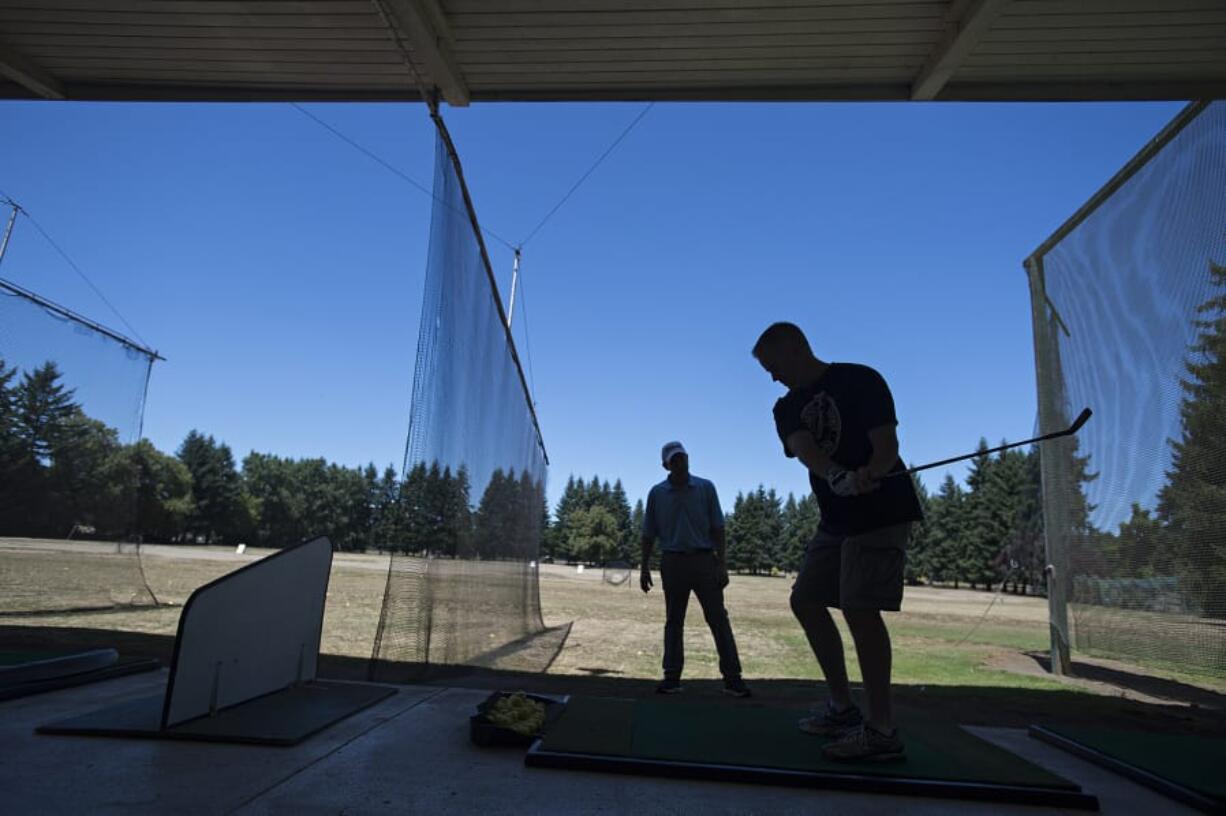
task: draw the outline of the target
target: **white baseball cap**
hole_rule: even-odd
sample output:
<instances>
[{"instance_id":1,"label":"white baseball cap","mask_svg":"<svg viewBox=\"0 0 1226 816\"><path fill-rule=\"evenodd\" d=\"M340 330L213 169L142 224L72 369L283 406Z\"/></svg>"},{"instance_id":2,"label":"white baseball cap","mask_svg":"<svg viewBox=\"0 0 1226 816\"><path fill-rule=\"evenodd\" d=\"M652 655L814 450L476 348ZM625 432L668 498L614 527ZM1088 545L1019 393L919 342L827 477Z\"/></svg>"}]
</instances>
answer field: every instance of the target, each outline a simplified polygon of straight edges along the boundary
<instances>
[{"instance_id":1,"label":"white baseball cap","mask_svg":"<svg viewBox=\"0 0 1226 816\"><path fill-rule=\"evenodd\" d=\"M685 454L687 453L681 442L677 441L671 441L662 446L661 453L662 463L667 465L673 456L677 454Z\"/></svg>"}]
</instances>

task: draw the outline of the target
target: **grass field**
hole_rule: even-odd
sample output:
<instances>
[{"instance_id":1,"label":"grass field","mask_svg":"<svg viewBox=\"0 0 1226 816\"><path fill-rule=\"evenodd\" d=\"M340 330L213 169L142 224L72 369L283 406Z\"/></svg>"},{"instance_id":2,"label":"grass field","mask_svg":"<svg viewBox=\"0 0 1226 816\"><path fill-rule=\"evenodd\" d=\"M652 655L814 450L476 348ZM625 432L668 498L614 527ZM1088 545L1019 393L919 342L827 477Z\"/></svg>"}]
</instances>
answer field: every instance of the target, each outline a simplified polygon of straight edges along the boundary
<instances>
[{"instance_id":1,"label":"grass field","mask_svg":"<svg viewBox=\"0 0 1226 816\"><path fill-rule=\"evenodd\" d=\"M902 612L888 615L895 650L894 679L913 695L952 695L964 705L999 705L1010 699L1060 699L1075 708L1104 693L1119 695L1120 691L1088 685L1074 686L1034 670L1017 671L1017 666L1036 666L1032 654L1047 649L1047 607L1045 599L1003 595L987 610L994 596L984 592L921 587L907 589ZM543 612L547 625L574 624L569 637L547 673L553 685L589 680L640 681L625 687L643 688L660 674L664 604L658 578L651 594L643 595L635 580L618 587L603 582L600 570L577 571L572 566L542 565L540 581ZM734 576L725 596L746 676L750 683L814 691L818 669L787 602L792 581L777 577ZM371 653L386 576L387 556L342 553L335 556L324 624L323 653L364 660ZM8 547L0 540L0 592L16 586L54 606L59 588L88 584L88 574L108 562L107 554L77 550ZM181 604L196 587L268 553L250 550L242 556L221 548L178 548L146 546L141 562L150 587L162 603ZM176 605L95 613L46 613L17 616L0 614L0 633L12 634L27 626L47 633L86 630L174 638L180 610ZM700 681L718 678L716 654L696 600L691 602L686 631L686 679ZM1226 680L1168 672L1151 673L1168 684L1203 691L1211 702L1226 691ZM859 679L851 639L845 636L852 679ZM1129 673L1148 674L1125 666Z\"/></svg>"}]
</instances>

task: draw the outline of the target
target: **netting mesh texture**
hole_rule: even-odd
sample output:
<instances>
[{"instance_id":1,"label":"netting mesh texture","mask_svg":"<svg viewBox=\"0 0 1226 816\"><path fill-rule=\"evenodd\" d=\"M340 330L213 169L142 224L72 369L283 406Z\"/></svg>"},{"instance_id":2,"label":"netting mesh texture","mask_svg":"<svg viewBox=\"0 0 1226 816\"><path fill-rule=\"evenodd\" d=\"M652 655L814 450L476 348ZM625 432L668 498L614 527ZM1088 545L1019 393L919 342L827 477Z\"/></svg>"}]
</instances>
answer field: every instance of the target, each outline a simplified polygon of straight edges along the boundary
<instances>
[{"instance_id":1,"label":"netting mesh texture","mask_svg":"<svg viewBox=\"0 0 1226 816\"><path fill-rule=\"evenodd\" d=\"M442 125L436 150L433 210L402 492L406 515L404 539L393 556L374 650L373 676L393 679L424 664L459 664L542 671L553 659L565 633L547 631L541 615L537 563L545 512L545 451L491 273L467 203L462 178Z\"/></svg>"},{"instance_id":2,"label":"netting mesh texture","mask_svg":"<svg viewBox=\"0 0 1226 816\"><path fill-rule=\"evenodd\" d=\"M1077 650L1203 672L1226 672L1226 102L1190 106L1121 176L1122 184L1028 262L1032 285L1041 423L1045 432L1064 426L1086 405L1095 415L1076 438L1053 443L1043 451L1044 509L1050 559L1057 573L1051 591L1067 599L1067 622L1055 620Z\"/></svg>"},{"instance_id":3,"label":"netting mesh texture","mask_svg":"<svg viewBox=\"0 0 1226 816\"><path fill-rule=\"evenodd\" d=\"M33 614L156 603L143 574L138 536L143 448L136 444L140 440L145 397L153 356L145 350L111 336L15 285L0 281L0 614Z\"/></svg>"}]
</instances>

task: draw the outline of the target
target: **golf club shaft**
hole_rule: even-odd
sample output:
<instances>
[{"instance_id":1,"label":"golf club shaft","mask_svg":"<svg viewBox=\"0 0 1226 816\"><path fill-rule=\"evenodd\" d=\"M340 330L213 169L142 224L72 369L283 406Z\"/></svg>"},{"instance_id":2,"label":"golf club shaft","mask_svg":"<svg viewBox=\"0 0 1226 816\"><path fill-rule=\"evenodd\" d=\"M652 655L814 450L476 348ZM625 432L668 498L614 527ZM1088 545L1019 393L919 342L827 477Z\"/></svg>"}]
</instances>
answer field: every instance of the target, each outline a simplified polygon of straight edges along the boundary
<instances>
[{"instance_id":1,"label":"golf club shaft","mask_svg":"<svg viewBox=\"0 0 1226 816\"><path fill-rule=\"evenodd\" d=\"M1076 433L1092 414L1091 408L1086 407L1068 428L1030 439L1002 445L989 449L978 451L924 464L904 470L895 471L885 474L883 478L896 475L911 474L925 470L1013 448L1071 435Z\"/></svg>"}]
</instances>

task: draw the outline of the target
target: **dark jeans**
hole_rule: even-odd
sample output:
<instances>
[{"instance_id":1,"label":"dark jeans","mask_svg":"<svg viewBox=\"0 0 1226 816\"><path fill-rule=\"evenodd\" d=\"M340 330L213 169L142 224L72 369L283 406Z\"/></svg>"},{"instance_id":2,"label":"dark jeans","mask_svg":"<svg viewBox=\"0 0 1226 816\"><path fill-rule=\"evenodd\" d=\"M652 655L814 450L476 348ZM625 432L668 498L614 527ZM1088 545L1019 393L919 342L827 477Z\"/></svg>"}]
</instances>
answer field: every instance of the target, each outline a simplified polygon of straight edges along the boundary
<instances>
[{"instance_id":1,"label":"dark jeans","mask_svg":"<svg viewBox=\"0 0 1226 816\"><path fill-rule=\"evenodd\" d=\"M720 672L725 679L740 678L741 670L736 644L724 604L718 560L712 552L701 552L688 554L665 552L662 556L660 573L666 604L663 669L665 678L680 679L684 661L684 624L691 591L697 596L718 651Z\"/></svg>"}]
</instances>

